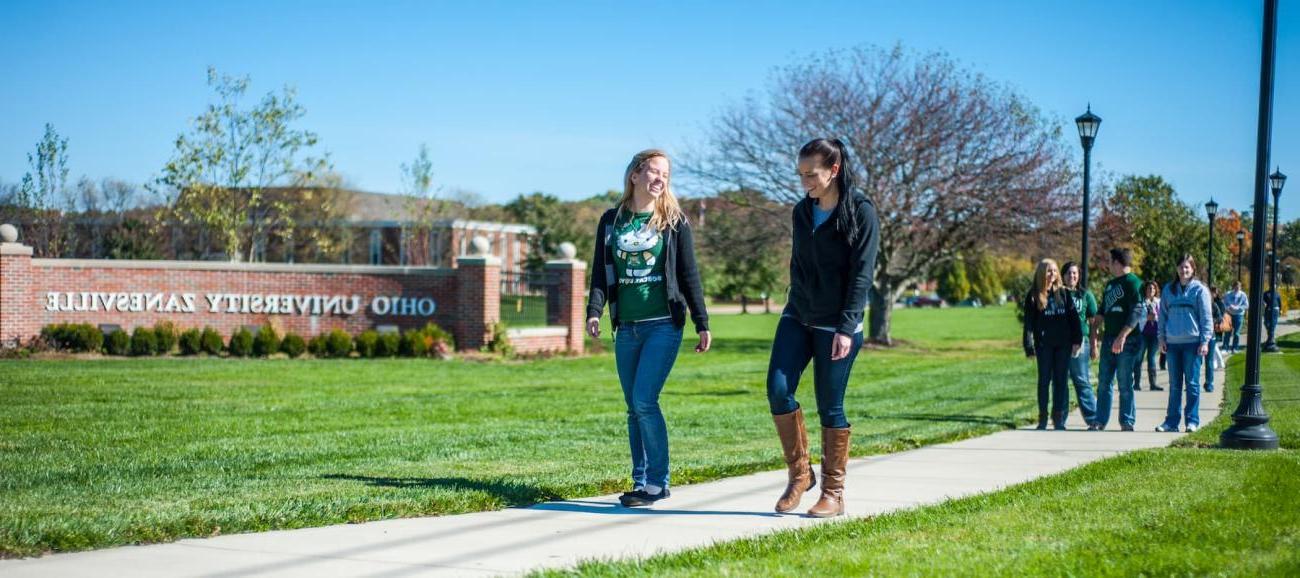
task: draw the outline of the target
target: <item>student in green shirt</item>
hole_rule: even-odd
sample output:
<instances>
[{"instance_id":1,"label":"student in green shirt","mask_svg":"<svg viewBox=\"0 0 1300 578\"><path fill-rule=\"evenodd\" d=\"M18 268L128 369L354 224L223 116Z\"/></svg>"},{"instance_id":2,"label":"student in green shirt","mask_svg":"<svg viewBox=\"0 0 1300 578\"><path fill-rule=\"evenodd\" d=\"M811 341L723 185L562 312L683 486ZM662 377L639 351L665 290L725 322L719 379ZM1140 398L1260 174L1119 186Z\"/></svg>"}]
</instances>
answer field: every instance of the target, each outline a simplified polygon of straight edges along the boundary
<instances>
[{"instance_id":1,"label":"student in green shirt","mask_svg":"<svg viewBox=\"0 0 1300 578\"><path fill-rule=\"evenodd\" d=\"M1069 376L1075 390L1077 402L1085 424L1093 424L1096 408L1096 401L1090 381L1090 361L1096 338L1098 325L1094 320L1098 313L1098 306L1095 298L1090 291L1079 286L1081 275L1080 266L1074 262L1067 262L1064 266L1062 274L1065 288L1069 293L1080 316L1082 336L1082 345L1077 354L1070 359L1069 368Z\"/></svg>"},{"instance_id":2,"label":"student in green shirt","mask_svg":"<svg viewBox=\"0 0 1300 578\"><path fill-rule=\"evenodd\" d=\"M1145 318L1145 306L1140 296L1142 281L1131 271L1132 255L1130 248L1110 249L1110 269L1115 276L1105 286L1102 305L1103 331L1099 364L1099 378L1097 396L1097 410L1089 430L1104 430L1109 420L1112 402L1113 384L1118 380L1119 398L1119 420L1122 431L1133 431L1136 418L1136 410L1133 389L1133 371L1139 352L1140 335L1134 332Z\"/></svg>"},{"instance_id":3,"label":"student in green shirt","mask_svg":"<svg viewBox=\"0 0 1300 578\"><path fill-rule=\"evenodd\" d=\"M632 490L622 495L619 502L626 507L648 506L669 496L669 452L666 422L659 406L659 398L678 353L688 312L700 340L694 351L702 353L710 349L711 341L701 282L694 255L692 230L670 187L671 163L664 152L652 149L636 154L625 171L624 192L617 206L603 214L597 228L587 313L587 331L594 339L600 336L600 317L607 303L615 333L615 361L627 408L627 422L632 465Z\"/></svg>"}]
</instances>

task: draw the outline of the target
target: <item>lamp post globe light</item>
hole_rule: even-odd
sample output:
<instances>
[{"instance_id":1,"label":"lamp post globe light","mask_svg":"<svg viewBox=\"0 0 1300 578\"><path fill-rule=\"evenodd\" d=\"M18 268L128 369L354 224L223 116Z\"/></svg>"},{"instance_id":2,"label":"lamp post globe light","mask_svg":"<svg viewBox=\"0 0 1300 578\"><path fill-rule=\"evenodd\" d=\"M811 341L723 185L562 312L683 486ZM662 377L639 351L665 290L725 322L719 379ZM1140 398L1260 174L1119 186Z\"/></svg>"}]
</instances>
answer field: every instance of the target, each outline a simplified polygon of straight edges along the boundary
<instances>
[{"instance_id":1,"label":"lamp post globe light","mask_svg":"<svg viewBox=\"0 0 1300 578\"><path fill-rule=\"evenodd\" d=\"M1277 0L1264 0L1256 153L1254 172L1252 214L1256 216L1252 224L1252 245L1248 318L1247 323L1248 334L1244 378L1237 406L1232 415L1232 425L1220 434L1220 444L1224 448L1274 450L1279 448L1279 437L1269 426L1270 417L1263 407L1263 391L1260 373L1262 305L1265 230L1268 205L1269 176L1267 172L1270 156L1277 29Z\"/></svg>"},{"instance_id":2,"label":"lamp post globe light","mask_svg":"<svg viewBox=\"0 0 1300 578\"><path fill-rule=\"evenodd\" d=\"M1209 226L1208 257L1206 273L1207 285L1214 286L1215 284L1213 276L1214 250L1214 237L1215 221L1217 216L1218 204L1212 199L1204 205L1208 216Z\"/></svg>"},{"instance_id":3,"label":"lamp post globe light","mask_svg":"<svg viewBox=\"0 0 1300 578\"><path fill-rule=\"evenodd\" d=\"M1088 287L1089 253L1090 203L1090 153L1102 119L1091 112L1089 104L1085 113L1075 119L1084 152L1083 192L1082 250L1079 286L1086 291Z\"/></svg>"},{"instance_id":4,"label":"lamp post globe light","mask_svg":"<svg viewBox=\"0 0 1300 578\"><path fill-rule=\"evenodd\" d=\"M1281 352L1275 341L1276 326L1280 311L1278 307L1280 303L1280 297L1277 286L1277 260L1278 256L1277 237L1279 202L1281 192L1287 178L1285 174L1281 173L1279 168L1275 168L1269 179L1273 202L1272 227L1270 246L1269 270L1270 274L1269 293L1265 300L1266 328L1268 336L1263 348L1265 352L1276 353Z\"/></svg>"},{"instance_id":5,"label":"lamp post globe light","mask_svg":"<svg viewBox=\"0 0 1300 578\"><path fill-rule=\"evenodd\" d=\"M1236 234L1237 246L1237 272L1236 279L1237 283L1241 283L1241 269L1243 245L1245 234L1241 229Z\"/></svg>"}]
</instances>

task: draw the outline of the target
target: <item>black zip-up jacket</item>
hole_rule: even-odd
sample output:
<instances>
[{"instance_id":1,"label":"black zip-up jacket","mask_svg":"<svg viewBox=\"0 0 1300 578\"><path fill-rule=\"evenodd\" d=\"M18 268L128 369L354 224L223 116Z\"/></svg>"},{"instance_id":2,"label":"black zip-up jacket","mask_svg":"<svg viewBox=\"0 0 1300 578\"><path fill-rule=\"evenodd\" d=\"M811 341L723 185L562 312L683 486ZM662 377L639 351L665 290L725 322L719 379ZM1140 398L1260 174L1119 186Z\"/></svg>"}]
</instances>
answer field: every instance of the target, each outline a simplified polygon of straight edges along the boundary
<instances>
[{"instance_id":1,"label":"black zip-up jacket","mask_svg":"<svg viewBox=\"0 0 1300 578\"><path fill-rule=\"evenodd\" d=\"M1074 303L1074 299L1064 289L1049 292L1046 310L1040 310L1036 297L1031 290L1024 298L1024 320L1023 345L1027 356L1035 355L1037 346L1062 347L1082 344L1082 327L1079 313Z\"/></svg>"},{"instance_id":2,"label":"black zip-up jacket","mask_svg":"<svg viewBox=\"0 0 1300 578\"><path fill-rule=\"evenodd\" d=\"M863 320L869 292L872 288L879 243L879 224L876 208L862 192L854 191L839 202L826 222L814 230L812 210L814 201L807 196L794 206L792 220L792 251L790 269L790 288L787 306L783 313L808 326L830 327L845 335L853 335ZM846 232L839 229L840 213L847 210L855 211L858 228L854 242L850 244Z\"/></svg>"},{"instance_id":3,"label":"black zip-up jacket","mask_svg":"<svg viewBox=\"0 0 1300 578\"><path fill-rule=\"evenodd\" d=\"M675 231L670 228L661 232L664 244L665 282L669 311L676 327L683 327L688 309L697 333L709 330L702 285L694 255L693 236L689 223L683 218ZM609 306L611 321L616 329L618 325L617 291L613 252L614 236L614 223L619 211L617 207L606 211L600 219L596 232L596 244L592 265L587 311L587 319L600 317L606 302Z\"/></svg>"}]
</instances>

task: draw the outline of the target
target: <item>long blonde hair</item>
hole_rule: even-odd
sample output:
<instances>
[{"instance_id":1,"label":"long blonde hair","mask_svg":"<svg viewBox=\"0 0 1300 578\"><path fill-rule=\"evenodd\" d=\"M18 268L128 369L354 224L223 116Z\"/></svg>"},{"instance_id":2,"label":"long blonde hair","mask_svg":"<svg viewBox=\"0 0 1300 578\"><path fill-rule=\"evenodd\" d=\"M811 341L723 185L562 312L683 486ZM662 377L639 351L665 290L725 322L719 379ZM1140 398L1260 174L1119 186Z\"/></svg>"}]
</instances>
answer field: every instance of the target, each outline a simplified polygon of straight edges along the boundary
<instances>
[{"instance_id":1,"label":"long blonde hair","mask_svg":"<svg viewBox=\"0 0 1300 578\"><path fill-rule=\"evenodd\" d=\"M1049 291L1056 291L1062 287L1061 280L1062 276L1059 269L1056 277L1050 285L1046 282L1046 277L1049 267L1057 267L1056 262L1051 258L1041 260L1038 264L1034 276L1034 285L1032 291L1038 305L1040 311L1046 309L1047 298Z\"/></svg>"},{"instance_id":2,"label":"long blonde hair","mask_svg":"<svg viewBox=\"0 0 1300 578\"><path fill-rule=\"evenodd\" d=\"M655 201L652 215L649 224L657 230L662 231L670 228L675 230L678 224L687 219L672 191L671 178L666 178L664 191ZM618 203L620 213L626 211L630 213L636 211L633 206L634 186L632 179L632 175L641 169L647 161L653 158L660 157L668 161L671 167L671 160L664 151L657 149L646 149L636 154L626 168L624 179L624 191Z\"/></svg>"}]
</instances>

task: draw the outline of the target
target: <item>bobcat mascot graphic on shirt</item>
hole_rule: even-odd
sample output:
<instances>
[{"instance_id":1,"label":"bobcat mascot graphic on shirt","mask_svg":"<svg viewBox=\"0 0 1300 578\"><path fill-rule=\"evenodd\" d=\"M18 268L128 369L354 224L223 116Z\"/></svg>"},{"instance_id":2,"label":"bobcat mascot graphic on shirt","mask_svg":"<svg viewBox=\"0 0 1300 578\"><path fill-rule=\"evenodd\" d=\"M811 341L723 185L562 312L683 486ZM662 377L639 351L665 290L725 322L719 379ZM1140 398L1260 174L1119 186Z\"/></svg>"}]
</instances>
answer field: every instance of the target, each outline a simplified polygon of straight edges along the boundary
<instances>
[{"instance_id":1,"label":"bobcat mascot graphic on shirt","mask_svg":"<svg viewBox=\"0 0 1300 578\"><path fill-rule=\"evenodd\" d=\"M617 238L617 256L625 262L625 275L620 276L619 283L632 284L658 282L663 280L662 275L650 276L656 263L656 257L652 250L656 248L660 242L660 234L648 223L638 229L626 232Z\"/></svg>"}]
</instances>

